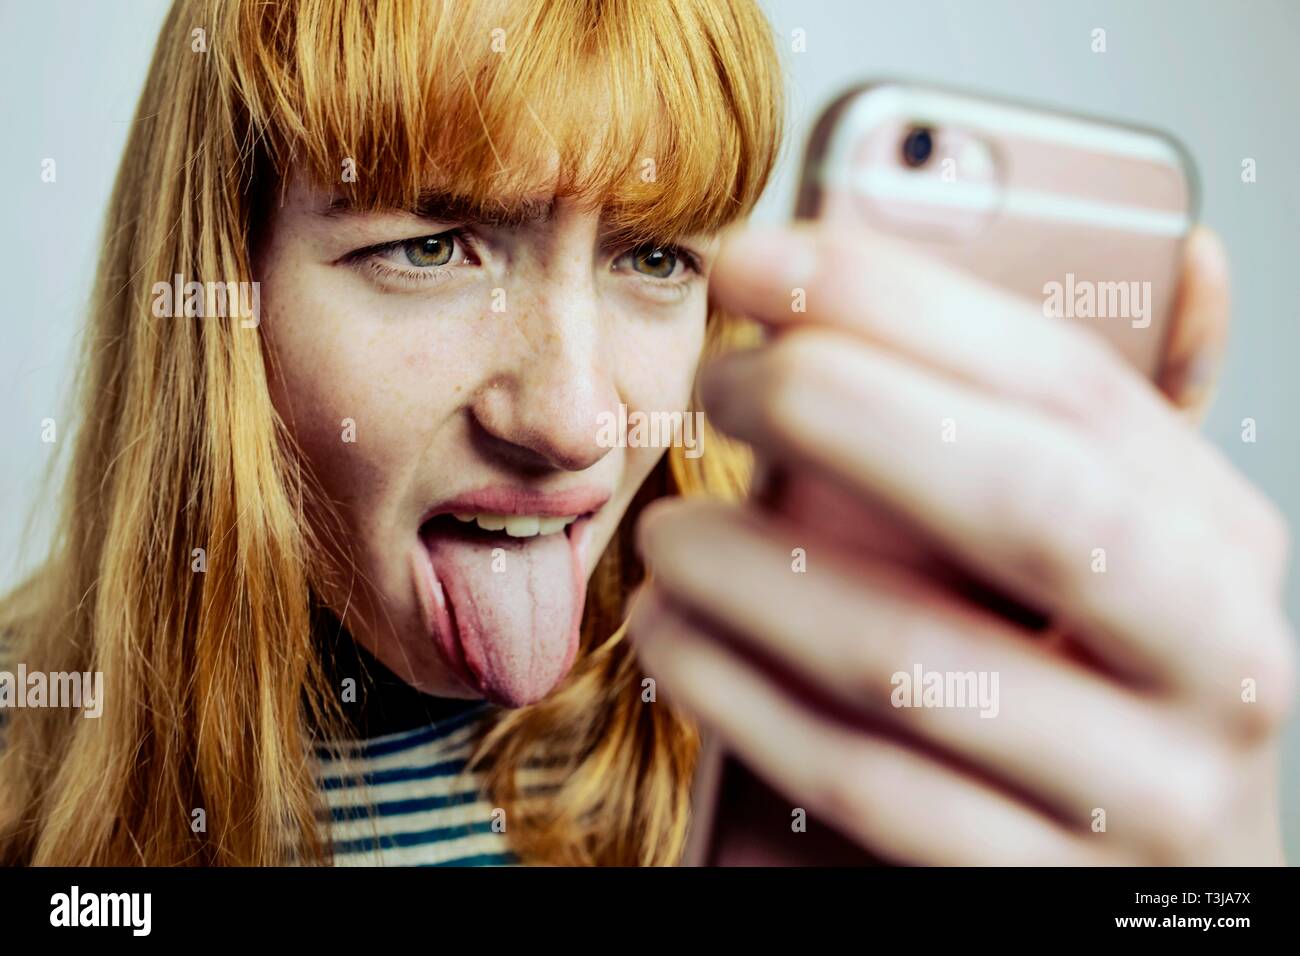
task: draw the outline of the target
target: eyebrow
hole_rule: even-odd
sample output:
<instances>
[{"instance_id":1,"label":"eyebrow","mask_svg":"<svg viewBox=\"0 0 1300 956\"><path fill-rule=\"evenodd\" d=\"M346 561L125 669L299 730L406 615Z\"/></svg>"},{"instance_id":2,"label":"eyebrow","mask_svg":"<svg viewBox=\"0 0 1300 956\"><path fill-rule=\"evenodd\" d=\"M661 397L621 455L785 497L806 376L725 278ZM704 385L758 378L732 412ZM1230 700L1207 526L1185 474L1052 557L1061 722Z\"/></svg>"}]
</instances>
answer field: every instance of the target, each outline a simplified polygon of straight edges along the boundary
<instances>
[{"instance_id":1,"label":"eyebrow","mask_svg":"<svg viewBox=\"0 0 1300 956\"><path fill-rule=\"evenodd\" d=\"M437 189L422 190L412 206L397 208L391 211L403 212L429 221L467 223L504 228L519 227L531 223L548 221L554 213L554 197L523 197L507 199L489 199L482 201L455 192ZM358 206L346 196L332 199L322 214L328 217L334 217L364 214L370 210Z\"/></svg>"}]
</instances>

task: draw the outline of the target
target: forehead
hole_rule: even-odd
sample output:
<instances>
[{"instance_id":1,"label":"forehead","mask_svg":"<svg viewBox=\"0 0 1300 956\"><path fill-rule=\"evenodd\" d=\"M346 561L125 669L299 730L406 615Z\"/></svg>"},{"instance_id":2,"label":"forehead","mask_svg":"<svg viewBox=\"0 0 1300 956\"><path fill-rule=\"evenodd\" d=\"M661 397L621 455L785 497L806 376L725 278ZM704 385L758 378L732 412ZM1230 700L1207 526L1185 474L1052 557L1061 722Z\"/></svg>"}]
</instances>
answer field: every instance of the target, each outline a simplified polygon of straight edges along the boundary
<instances>
[{"instance_id":1,"label":"forehead","mask_svg":"<svg viewBox=\"0 0 1300 956\"><path fill-rule=\"evenodd\" d=\"M473 222L500 228L515 228L552 221L556 210L557 202L555 195L539 194L511 197L478 197L435 187L429 187L421 191L410 203L393 210L422 219L445 222ZM328 218L339 218L368 212L366 208L357 206L352 198L345 196L335 196L325 201L319 212Z\"/></svg>"}]
</instances>

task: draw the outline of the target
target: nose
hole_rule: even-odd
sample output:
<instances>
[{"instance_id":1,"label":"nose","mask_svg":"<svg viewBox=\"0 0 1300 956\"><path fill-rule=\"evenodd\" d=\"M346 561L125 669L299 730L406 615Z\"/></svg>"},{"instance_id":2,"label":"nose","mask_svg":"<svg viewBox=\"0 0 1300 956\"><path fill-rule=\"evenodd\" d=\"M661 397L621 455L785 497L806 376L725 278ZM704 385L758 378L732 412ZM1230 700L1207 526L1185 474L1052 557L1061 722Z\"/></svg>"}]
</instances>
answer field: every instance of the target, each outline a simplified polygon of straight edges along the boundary
<instances>
[{"instance_id":1,"label":"nose","mask_svg":"<svg viewBox=\"0 0 1300 956\"><path fill-rule=\"evenodd\" d=\"M547 276L511 292L505 313L494 313L498 362L494 363L494 373L472 399L471 412L480 430L480 440L491 457L520 469L581 471L592 467L610 451L597 441L603 412L617 414L618 394L608 362L603 361L599 303L589 262L574 256L566 268L547 270Z\"/></svg>"}]
</instances>

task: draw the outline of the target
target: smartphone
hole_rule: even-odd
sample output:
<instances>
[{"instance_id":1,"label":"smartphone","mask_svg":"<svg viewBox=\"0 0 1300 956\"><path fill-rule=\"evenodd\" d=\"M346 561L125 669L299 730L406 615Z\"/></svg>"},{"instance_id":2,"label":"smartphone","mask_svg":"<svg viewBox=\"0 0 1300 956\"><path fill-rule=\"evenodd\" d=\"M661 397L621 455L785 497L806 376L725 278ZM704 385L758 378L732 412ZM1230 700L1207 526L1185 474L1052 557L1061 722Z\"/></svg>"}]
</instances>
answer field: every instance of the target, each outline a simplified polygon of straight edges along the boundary
<instances>
[{"instance_id":1,"label":"smartphone","mask_svg":"<svg viewBox=\"0 0 1300 956\"><path fill-rule=\"evenodd\" d=\"M902 240L924 253L1001 288L1042 309L1044 321L1071 320L1089 326L1143 375L1158 382L1165 356L1185 239L1195 219L1198 192L1194 166L1186 149L1164 132L898 80L853 87L830 104L821 115L808 142L795 209L796 219L820 219ZM683 863L695 866L772 865L869 865L882 862L842 837L832 827L799 811L706 734L693 786L692 823Z\"/></svg>"}]
</instances>

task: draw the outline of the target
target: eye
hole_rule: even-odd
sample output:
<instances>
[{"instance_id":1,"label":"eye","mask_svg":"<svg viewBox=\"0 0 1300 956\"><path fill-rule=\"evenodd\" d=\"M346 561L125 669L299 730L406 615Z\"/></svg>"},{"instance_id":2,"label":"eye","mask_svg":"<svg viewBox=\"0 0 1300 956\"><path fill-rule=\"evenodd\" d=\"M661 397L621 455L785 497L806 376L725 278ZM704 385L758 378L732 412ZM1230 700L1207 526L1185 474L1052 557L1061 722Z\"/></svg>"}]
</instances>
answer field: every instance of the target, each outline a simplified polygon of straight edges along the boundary
<instances>
[{"instance_id":1,"label":"eye","mask_svg":"<svg viewBox=\"0 0 1300 956\"><path fill-rule=\"evenodd\" d=\"M421 237L405 241L401 245L401 249L407 262L411 265L420 268L443 266L449 263L455 251L455 235L449 232L436 235Z\"/></svg>"},{"instance_id":2,"label":"eye","mask_svg":"<svg viewBox=\"0 0 1300 956\"><path fill-rule=\"evenodd\" d=\"M656 278L665 279L669 278L673 275L679 261L676 250L664 247L641 247L628 253L634 270L642 274Z\"/></svg>"},{"instance_id":3,"label":"eye","mask_svg":"<svg viewBox=\"0 0 1300 956\"><path fill-rule=\"evenodd\" d=\"M452 281L463 274L463 268L481 265L477 252L475 238L463 227L443 232L383 243L358 249L345 255L340 261L360 270L369 278L387 288L398 289L414 289Z\"/></svg>"},{"instance_id":4,"label":"eye","mask_svg":"<svg viewBox=\"0 0 1300 956\"><path fill-rule=\"evenodd\" d=\"M687 285L698 275L702 275L701 263L696 254L680 246L669 244L644 243L626 251L615 260L613 265L616 270L632 272L648 286L659 285Z\"/></svg>"}]
</instances>

